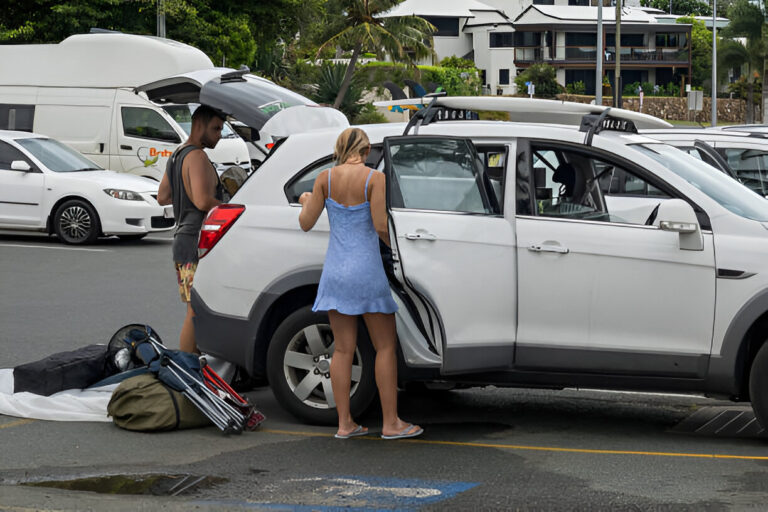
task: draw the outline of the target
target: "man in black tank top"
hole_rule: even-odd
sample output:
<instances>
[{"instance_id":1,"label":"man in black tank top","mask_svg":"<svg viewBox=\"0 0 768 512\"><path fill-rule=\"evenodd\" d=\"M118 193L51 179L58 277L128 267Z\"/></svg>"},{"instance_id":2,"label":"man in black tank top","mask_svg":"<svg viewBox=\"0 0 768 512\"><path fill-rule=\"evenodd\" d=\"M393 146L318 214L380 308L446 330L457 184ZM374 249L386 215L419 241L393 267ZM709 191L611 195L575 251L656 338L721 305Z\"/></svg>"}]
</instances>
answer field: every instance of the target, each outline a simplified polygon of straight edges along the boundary
<instances>
[{"instance_id":1,"label":"man in black tank top","mask_svg":"<svg viewBox=\"0 0 768 512\"><path fill-rule=\"evenodd\" d=\"M194 313L190 304L190 292L198 260L197 248L199 236L203 221L207 212L223 201L223 190L217 173L203 149L215 147L220 139L224 120L221 114L212 108L202 105L193 112L190 135L186 142L178 147L167 163L166 171L160 183L157 200L160 205L173 204L174 215L176 222L173 245L173 256L181 298L188 306L180 337L180 349L186 352L199 353L196 345L193 321Z\"/></svg>"}]
</instances>

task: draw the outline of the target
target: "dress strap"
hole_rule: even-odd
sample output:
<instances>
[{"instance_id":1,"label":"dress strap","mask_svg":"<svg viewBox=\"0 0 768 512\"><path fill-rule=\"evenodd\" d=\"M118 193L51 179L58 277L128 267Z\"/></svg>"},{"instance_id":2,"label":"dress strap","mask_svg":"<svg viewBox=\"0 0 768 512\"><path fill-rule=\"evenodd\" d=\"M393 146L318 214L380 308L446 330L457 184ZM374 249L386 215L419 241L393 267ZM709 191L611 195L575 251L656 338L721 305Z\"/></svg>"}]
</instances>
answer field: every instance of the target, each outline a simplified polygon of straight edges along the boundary
<instances>
[{"instance_id":1,"label":"dress strap","mask_svg":"<svg viewBox=\"0 0 768 512\"><path fill-rule=\"evenodd\" d=\"M330 198L331 198L331 172L333 168L333 167L328 169L328 192L327 197Z\"/></svg>"},{"instance_id":2,"label":"dress strap","mask_svg":"<svg viewBox=\"0 0 768 512\"><path fill-rule=\"evenodd\" d=\"M374 171L371 169L366 180L365 185L364 193L365 195L365 201L369 201L368 200L367 192L370 179Z\"/></svg>"}]
</instances>

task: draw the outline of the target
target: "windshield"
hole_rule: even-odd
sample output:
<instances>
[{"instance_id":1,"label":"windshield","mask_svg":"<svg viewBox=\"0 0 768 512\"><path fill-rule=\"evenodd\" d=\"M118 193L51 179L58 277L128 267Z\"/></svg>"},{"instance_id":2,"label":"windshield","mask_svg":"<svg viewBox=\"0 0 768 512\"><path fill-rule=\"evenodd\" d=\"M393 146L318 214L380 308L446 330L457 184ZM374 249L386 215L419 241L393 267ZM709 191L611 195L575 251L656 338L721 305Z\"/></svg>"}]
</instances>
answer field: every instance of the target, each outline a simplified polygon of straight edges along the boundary
<instances>
[{"instance_id":1,"label":"windshield","mask_svg":"<svg viewBox=\"0 0 768 512\"><path fill-rule=\"evenodd\" d=\"M663 144L644 144L632 146L654 159L684 179L716 201L722 206L733 213L746 218L763 222L768 221L768 200L754 193L748 188L709 165L671 146Z\"/></svg>"},{"instance_id":2,"label":"windshield","mask_svg":"<svg viewBox=\"0 0 768 512\"><path fill-rule=\"evenodd\" d=\"M164 109L184 131L188 137L190 133L192 121L192 114L198 105L194 104L189 105L169 105L163 106ZM234 138L238 136L225 120L222 130L221 138Z\"/></svg>"},{"instance_id":3,"label":"windshield","mask_svg":"<svg viewBox=\"0 0 768 512\"><path fill-rule=\"evenodd\" d=\"M36 138L28 138L24 139L17 139L16 142L28 151L49 169L55 172L72 172L92 170L102 170L102 168L79 153L60 142L54 139Z\"/></svg>"}]
</instances>

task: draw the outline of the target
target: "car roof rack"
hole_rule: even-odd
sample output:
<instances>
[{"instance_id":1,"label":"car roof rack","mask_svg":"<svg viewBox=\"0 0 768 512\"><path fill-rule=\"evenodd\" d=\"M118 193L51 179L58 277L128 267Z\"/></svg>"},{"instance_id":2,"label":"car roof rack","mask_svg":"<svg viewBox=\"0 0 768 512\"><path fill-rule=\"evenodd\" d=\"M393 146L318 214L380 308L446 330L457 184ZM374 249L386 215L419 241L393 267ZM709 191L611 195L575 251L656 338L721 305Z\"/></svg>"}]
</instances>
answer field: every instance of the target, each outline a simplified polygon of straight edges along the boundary
<instances>
[{"instance_id":1,"label":"car roof rack","mask_svg":"<svg viewBox=\"0 0 768 512\"><path fill-rule=\"evenodd\" d=\"M428 94L419 99L423 101L424 98L431 98L431 100L427 106L428 107L418 110L411 118L404 129L403 136L407 135L413 126L417 126L426 125L431 123L437 110L435 107L437 103L438 98L447 96L447 93L443 91L439 92Z\"/></svg>"},{"instance_id":2,"label":"car roof rack","mask_svg":"<svg viewBox=\"0 0 768 512\"><path fill-rule=\"evenodd\" d=\"M385 107L391 111L419 108L409 122L406 132L414 126L423 126L435 120L435 112L439 106L450 109L473 111L490 111L509 112L510 120L529 123L562 124L582 126L582 123L594 123L594 119L610 109L610 115L606 114L592 135L601 131L612 130L635 133L640 128L648 129L657 128L672 128L671 124L658 118L637 112L598 105L563 101L517 97L479 96L440 96L430 95L426 97L374 102L374 106ZM582 121L587 114L593 116L592 120ZM428 110L414 122L414 118L424 110Z\"/></svg>"},{"instance_id":3,"label":"car roof rack","mask_svg":"<svg viewBox=\"0 0 768 512\"><path fill-rule=\"evenodd\" d=\"M239 69L235 71L228 72L221 75L219 79L220 83L233 82L239 82L246 81L243 75L250 73L250 68L245 65L241 65Z\"/></svg>"}]
</instances>

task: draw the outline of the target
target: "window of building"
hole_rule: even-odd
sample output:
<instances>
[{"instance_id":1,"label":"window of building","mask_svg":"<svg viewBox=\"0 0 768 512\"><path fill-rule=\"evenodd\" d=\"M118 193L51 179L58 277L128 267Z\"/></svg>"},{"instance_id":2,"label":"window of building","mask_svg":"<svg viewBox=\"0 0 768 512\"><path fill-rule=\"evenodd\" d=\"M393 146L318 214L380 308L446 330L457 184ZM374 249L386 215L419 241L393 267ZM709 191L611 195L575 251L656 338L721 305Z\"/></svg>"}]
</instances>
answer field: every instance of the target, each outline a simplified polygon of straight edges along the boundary
<instances>
[{"instance_id":1,"label":"window of building","mask_svg":"<svg viewBox=\"0 0 768 512\"><path fill-rule=\"evenodd\" d=\"M567 5L574 6L590 6L591 4L590 0L569 0Z\"/></svg>"},{"instance_id":2,"label":"window of building","mask_svg":"<svg viewBox=\"0 0 768 512\"><path fill-rule=\"evenodd\" d=\"M596 46L596 33L581 33L567 32L565 35L565 42L566 46Z\"/></svg>"},{"instance_id":3,"label":"window of building","mask_svg":"<svg viewBox=\"0 0 768 512\"><path fill-rule=\"evenodd\" d=\"M513 36L517 36L518 33L506 32L490 32L489 45L492 48L506 48L515 46Z\"/></svg>"},{"instance_id":4,"label":"window of building","mask_svg":"<svg viewBox=\"0 0 768 512\"><path fill-rule=\"evenodd\" d=\"M509 85L510 81L509 74L509 69L500 69L499 72L499 85Z\"/></svg>"},{"instance_id":5,"label":"window of building","mask_svg":"<svg viewBox=\"0 0 768 512\"><path fill-rule=\"evenodd\" d=\"M437 31L432 34L435 36L457 37L459 34L459 18L455 17L424 17L427 21L436 27Z\"/></svg>"},{"instance_id":6,"label":"window of building","mask_svg":"<svg viewBox=\"0 0 768 512\"><path fill-rule=\"evenodd\" d=\"M533 4L536 5L554 5L554 0L533 0Z\"/></svg>"},{"instance_id":7,"label":"window of building","mask_svg":"<svg viewBox=\"0 0 768 512\"><path fill-rule=\"evenodd\" d=\"M513 39L515 47L536 47L541 46L541 32L532 32L518 31L513 33Z\"/></svg>"},{"instance_id":8,"label":"window of building","mask_svg":"<svg viewBox=\"0 0 768 512\"><path fill-rule=\"evenodd\" d=\"M644 39L644 34L627 34L621 33L621 46L625 47L634 46L641 47L645 46ZM615 46L615 34L608 33L610 34L606 34L606 46L610 47Z\"/></svg>"},{"instance_id":9,"label":"window of building","mask_svg":"<svg viewBox=\"0 0 768 512\"><path fill-rule=\"evenodd\" d=\"M0 104L0 129L22 131L33 132L33 126L35 105Z\"/></svg>"}]
</instances>

